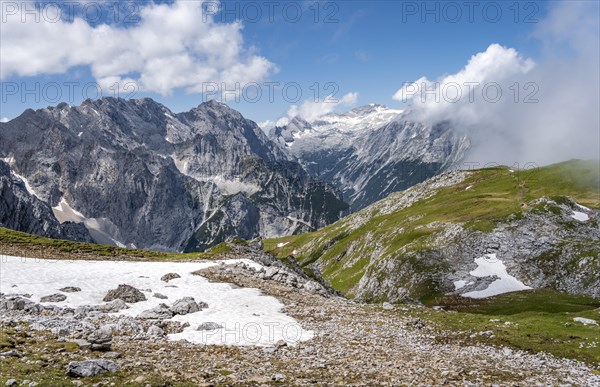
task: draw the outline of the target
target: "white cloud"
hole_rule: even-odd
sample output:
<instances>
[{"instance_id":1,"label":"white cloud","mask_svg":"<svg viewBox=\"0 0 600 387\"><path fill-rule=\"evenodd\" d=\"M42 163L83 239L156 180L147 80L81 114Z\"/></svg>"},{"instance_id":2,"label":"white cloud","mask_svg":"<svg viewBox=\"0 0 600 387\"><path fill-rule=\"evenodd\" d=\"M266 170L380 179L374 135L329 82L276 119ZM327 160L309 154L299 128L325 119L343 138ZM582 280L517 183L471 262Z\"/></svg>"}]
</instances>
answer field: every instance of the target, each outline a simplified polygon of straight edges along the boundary
<instances>
[{"instance_id":1,"label":"white cloud","mask_svg":"<svg viewBox=\"0 0 600 387\"><path fill-rule=\"evenodd\" d=\"M356 104L358 97L358 92L351 92L344 95L341 99L337 99L330 95L321 101L309 100L305 100L300 106L296 105L291 105L287 111L286 115L276 120L267 120L257 123L264 131L268 131L276 126L281 127L288 125L291 119L298 116L308 121L314 120L326 114L333 112L337 107L344 106L350 106Z\"/></svg>"},{"instance_id":2,"label":"white cloud","mask_svg":"<svg viewBox=\"0 0 600 387\"><path fill-rule=\"evenodd\" d=\"M10 121L10 119L6 117L4 117L0 119L1 124L2 123L5 123L9 121Z\"/></svg>"},{"instance_id":3,"label":"white cloud","mask_svg":"<svg viewBox=\"0 0 600 387\"><path fill-rule=\"evenodd\" d=\"M545 164L573 158L599 158L600 128L598 109L600 103L599 38L597 17L599 4L592 2L572 2L553 3L546 18L538 23L534 35L541 43L542 53L535 63L519 54L516 50L493 44L486 51L474 55L460 72L431 81L424 77L412 84L403 86L392 97L397 100L410 102L413 118L429 123L445 120L452 122L455 128L466 132L471 138L474 145L468 158L473 161L523 165L527 163ZM496 101L494 86L484 99L484 86L496 83L501 89L503 95ZM455 100L453 82L463 86L461 99ZM479 86L473 88L473 100L470 99L465 82L478 82Z\"/></svg>"},{"instance_id":4,"label":"white cloud","mask_svg":"<svg viewBox=\"0 0 600 387\"><path fill-rule=\"evenodd\" d=\"M358 98L358 93L352 92L344 95L341 99L337 99L330 95L325 98L321 101L307 100L302 103L299 107L296 105L292 105L287 112L287 116L290 118L294 118L295 116L299 116L308 121L311 121L321 116L332 112L339 106L349 106L355 104Z\"/></svg>"},{"instance_id":5,"label":"white cloud","mask_svg":"<svg viewBox=\"0 0 600 387\"><path fill-rule=\"evenodd\" d=\"M253 53L253 49L244 47L241 22L215 23L211 15L202 15L202 2L178 0L172 4L149 4L140 8L140 23L127 28L104 24L94 27L78 17L72 23L64 22L35 21L32 16L23 24L19 15L7 16L7 22L3 23L0 52L1 62L0 78L4 79L10 76L29 76L64 73L75 66L89 66L94 77L102 88L109 87L115 83L135 82L141 91L157 92L168 96L175 88L182 88L189 92L202 92L202 84L208 82L233 84L261 81L277 68L265 58Z\"/></svg>"}]
</instances>

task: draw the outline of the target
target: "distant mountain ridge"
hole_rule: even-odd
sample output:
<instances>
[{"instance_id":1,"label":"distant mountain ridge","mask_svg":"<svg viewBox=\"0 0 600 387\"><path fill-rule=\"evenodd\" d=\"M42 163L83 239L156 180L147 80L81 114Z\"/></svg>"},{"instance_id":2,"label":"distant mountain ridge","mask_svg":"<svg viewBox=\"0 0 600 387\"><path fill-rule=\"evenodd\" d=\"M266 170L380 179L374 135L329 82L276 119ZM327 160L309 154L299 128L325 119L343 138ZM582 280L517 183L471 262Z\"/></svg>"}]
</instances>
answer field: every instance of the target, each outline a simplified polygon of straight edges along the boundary
<instances>
[{"instance_id":1,"label":"distant mountain ridge","mask_svg":"<svg viewBox=\"0 0 600 387\"><path fill-rule=\"evenodd\" d=\"M278 236L316 229L334 221L347 213L348 207L336 189L310 175L269 139L257 125L226 105L213 101L204 103L188 112L176 114L164 106L148 98L137 100L103 98L99 100L87 100L75 107L62 103L57 106L35 111L28 108L21 116L0 125L0 157L6 160L13 172L22 176L42 200L52 206L55 217L62 221L82 222L97 242L169 251L198 251L214 245L233 235L243 238Z\"/></svg>"},{"instance_id":2,"label":"distant mountain ridge","mask_svg":"<svg viewBox=\"0 0 600 387\"><path fill-rule=\"evenodd\" d=\"M344 114L330 113L309 122L300 117L295 117L285 126L272 128L268 136L295 158L312 174L319 177L340 189L352 207L356 211L395 192L402 190L448 170L461 161L470 146L469 138L455 131L446 121L431 125L425 125L414 120L409 110L391 109L382 105L371 104L356 108Z\"/></svg>"}]
</instances>

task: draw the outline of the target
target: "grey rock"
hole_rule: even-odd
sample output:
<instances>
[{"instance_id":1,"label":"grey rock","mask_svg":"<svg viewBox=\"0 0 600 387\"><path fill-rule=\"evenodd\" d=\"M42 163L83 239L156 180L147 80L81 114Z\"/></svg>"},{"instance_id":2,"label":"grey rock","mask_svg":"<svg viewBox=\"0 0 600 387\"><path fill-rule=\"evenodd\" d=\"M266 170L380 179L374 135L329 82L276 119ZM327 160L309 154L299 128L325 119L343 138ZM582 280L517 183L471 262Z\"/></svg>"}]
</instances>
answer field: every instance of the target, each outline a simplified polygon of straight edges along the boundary
<instances>
[{"instance_id":1,"label":"grey rock","mask_svg":"<svg viewBox=\"0 0 600 387\"><path fill-rule=\"evenodd\" d=\"M60 291L68 293L76 292L80 292L81 290L81 288L77 287L70 286L66 287L59 289Z\"/></svg>"},{"instance_id":2,"label":"grey rock","mask_svg":"<svg viewBox=\"0 0 600 387\"><path fill-rule=\"evenodd\" d=\"M224 328L221 325L214 322L205 322L201 324L200 324L197 329L198 331L209 330L215 330Z\"/></svg>"},{"instance_id":3,"label":"grey rock","mask_svg":"<svg viewBox=\"0 0 600 387\"><path fill-rule=\"evenodd\" d=\"M90 377L100 375L106 373L112 373L118 371L119 367L112 361L103 359L93 359L95 360L74 361L69 363L66 368L67 375L73 377Z\"/></svg>"},{"instance_id":4,"label":"grey rock","mask_svg":"<svg viewBox=\"0 0 600 387\"><path fill-rule=\"evenodd\" d=\"M126 302L130 303L134 303L142 301L146 301L145 295L139 290L129 285L124 284L120 284L117 288L110 290L104 298L103 301L107 302L112 301L116 299L120 299Z\"/></svg>"},{"instance_id":5,"label":"grey rock","mask_svg":"<svg viewBox=\"0 0 600 387\"><path fill-rule=\"evenodd\" d=\"M105 358L116 359L120 358L123 356L121 354L117 352L110 351L105 353L104 353L103 357Z\"/></svg>"},{"instance_id":6,"label":"grey rock","mask_svg":"<svg viewBox=\"0 0 600 387\"><path fill-rule=\"evenodd\" d=\"M113 337L111 327L103 326L90 334L87 339L91 344L90 349L94 351L110 351Z\"/></svg>"},{"instance_id":7,"label":"grey rock","mask_svg":"<svg viewBox=\"0 0 600 387\"><path fill-rule=\"evenodd\" d=\"M8 351L2 352L0 353L0 357L19 357L21 356L18 352L17 350L13 349Z\"/></svg>"},{"instance_id":8,"label":"grey rock","mask_svg":"<svg viewBox=\"0 0 600 387\"><path fill-rule=\"evenodd\" d=\"M382 304L382 308L385 310L393 310L394 308L394 307L391 303L387 302L385 302Z\"/></svg>"},{"instance_id":9,"label":"grey rock","mask_svg":"<svg viewBox=\"0 0 600 387\"><path fill-rule=\"evenodd\" d=\"M153 297L160 299L168 299L168 297L167 296L160 293L155 293L154 292Z\"/></svg>"},{"instance_id":10,"label":"grey rock","mask_svg":"<svg viewBox=\"0 0 600 387\"><path fill-rule=\"evenodd\" d=\"M204 303L198 304L193 297L185 297L181 299L176 301L171 307L171 311L176 315L183 315L200 311L203 305L207 305Z\"/></svg>"},{"instance_id":11,"label":"grey rock","mask_svg":"<svg viewBox=\"0 0 600 387\"><path fill-rule=\"evenodd\" d=\"M5 384L5 386L18 386L18 384L17 380L13 379L8 379Z\"/></svg>"},{"instance_id":12,"label":"grey rock","mask_svg":"<svg viewBox=\"0 0 600 387\"><path fill-rule=\"evenodd\" d=\"M164 332L161 328L155 325L153 325L149 327L147 331L147 335L151 337L163 337L165 333Z\"/></svg>"},{"instance_id":13,"label":"grey rock","mask_svg":"<svg viewBox=\"0 0 600 387\"><path fill-rule=\"evenodd\" d=\"M173 279L181 278L181 276L179 274L175 273L167 273L161 277L161 280L165 282L168 282Z\"/></svg>"},{"instance_id":14,"label":"grey rock","mask_svg":"<svg viewBox=\"0 0 600 387\"><path fill-rule=\"evenodd\" d=\"M62 294L57 293L50 295L41 297L40 302L58 302L65 301L67 298L68 297Z\"/></svg>"},{"instance_id":15,"label":"grey rock","mask_svg":"<svg viewBox=\"0 0 600 387\"><path fill-rule=\"evenodd\" d=\"M151 309L144 311L138 315L138 318L143 319L157 319L162 320L171 318L174 314L172 310L166 305L166 304L162 303L157 306Z\"/></svg>"},{"instance_id":16,"label":"grey rock","mask_svg":"<svg viewBox=\"0 0 600 387\"><path fill-rule=\"evenodd\" d=\"M95 308L97 310L106 313L115 313L121 311L119 310L128 309L129 307L125 301L120 298L118 298L104 304L97 305Z\"/></svg>"}]
</instances>

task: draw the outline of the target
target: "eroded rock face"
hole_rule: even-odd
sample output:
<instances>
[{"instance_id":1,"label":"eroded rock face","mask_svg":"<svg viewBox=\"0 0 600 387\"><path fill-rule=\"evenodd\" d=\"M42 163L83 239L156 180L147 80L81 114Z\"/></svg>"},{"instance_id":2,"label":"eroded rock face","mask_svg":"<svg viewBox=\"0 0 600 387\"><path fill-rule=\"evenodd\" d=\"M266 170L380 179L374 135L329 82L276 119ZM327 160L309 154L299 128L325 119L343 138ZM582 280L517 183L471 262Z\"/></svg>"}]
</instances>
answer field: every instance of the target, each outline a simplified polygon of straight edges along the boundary
<instances>
[{"instance_id":1,"label":"eroded rock face","mask_svg":"<svg viewBox=\"0 0 600 387\"><path fill-rule=\"evenodd\" d=\"M28 180L50 218L53 211L61 221L83 222L98 243L133 245L142 248L171 251L201 251L234 235L247 239L288 235L322 227L340 218L349 210L337 189L308 173L271 141L257 125L226 105L212 101L202 104L188 112L177 114L151 99L131 100L104 98L96 101L88 100L76 107L65 104L35 111L29 110L7 123L0 123L0 159L11 159L11 169ZM55 238L66 225L48 221L30 224L24 220L38 218L37 214L12 215L19 206L12 196L13 189L0 191L0 214L10 214L4 225L27 232L55 230L52 234ZM1 210L5 202L11 211Z\"/></svg>"},{"instance_id":2,"label":"eroded rock face","mask_svg":"<svg viewBox=\"0 0 600 387\"><path fill-rule=\"evenodd\" d=\"M36 196L35 192L30 191L30 186L26 184L22 177L14 172L8 163L0 160L0 227L3 227L23 232L52 238L65 239L84 242L92 242L93 240L88 231L83 224L70 222L60 223L54 215L50 205Z\"/></svg>"},{"instance_id":3,"label":"eroded rock face","mask_svg":"<svg viewBox=\"0 0 600 387\"><path fill-rule=\"evenodd\" d=\"M117 372L119 368L116 363L112 361L104 359L95 359L93 360L88 360L71 362L67 365L66 370L68 376L75 377L90 377L99 375L107 373Z\"/></svg>"},{"instance_id":4,"label":"eroded rock face","mask_svg":"<svg viewBox=\"0 0 600 387\"><path fill-rule=\"evenodd\" d=\"M121 284L115 289L110 290L104 298L103 301L107 302L119 299L125 302L130 303L134 303L147 300L145 295L141 291L137 289L132 286L124 284Z\"/></svg>"}]
</instances>

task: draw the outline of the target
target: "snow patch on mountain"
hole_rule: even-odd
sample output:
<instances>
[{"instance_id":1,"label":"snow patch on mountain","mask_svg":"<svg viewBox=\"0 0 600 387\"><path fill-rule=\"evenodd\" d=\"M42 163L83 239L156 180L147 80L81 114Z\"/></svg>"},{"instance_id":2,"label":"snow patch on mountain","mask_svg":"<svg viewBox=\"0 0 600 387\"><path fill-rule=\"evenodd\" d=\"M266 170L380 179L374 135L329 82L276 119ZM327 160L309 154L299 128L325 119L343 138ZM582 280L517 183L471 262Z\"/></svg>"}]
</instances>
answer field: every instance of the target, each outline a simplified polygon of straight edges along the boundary
<instances>
[{"instance_id":1,"label":"snow patch on mountain","mask_svg":"<svg viewBox=\"0 0 600 387\"><path fill-rule=\"evenodd\" d=\"M525 285L520 281L507 273L506 267L502 261L496 257L496 254L487 254L483 257L477 258L473 261L479 266L474 270L470 272L470 275L480 278L491 277L497 277L486 289L470 292L462 294L463 297L476 298L484 298L510 292L532 289L531 287Z\"/></svg>"}]
</instances>

